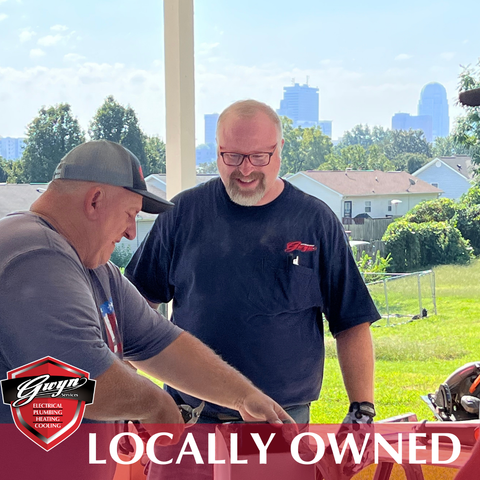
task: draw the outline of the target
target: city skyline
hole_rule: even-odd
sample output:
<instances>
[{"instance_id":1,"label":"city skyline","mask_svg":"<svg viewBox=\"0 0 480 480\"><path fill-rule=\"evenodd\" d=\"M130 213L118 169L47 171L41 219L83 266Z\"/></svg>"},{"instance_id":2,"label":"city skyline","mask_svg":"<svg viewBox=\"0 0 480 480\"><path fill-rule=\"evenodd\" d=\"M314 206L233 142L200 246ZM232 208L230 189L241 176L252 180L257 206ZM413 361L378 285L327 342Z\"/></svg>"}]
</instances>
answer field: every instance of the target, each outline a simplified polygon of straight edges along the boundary
<instances>
[{"instance_id":1,"label":"city skyline","mask_svg":"<svg viewBox=\"0 0 480 480\"><path fill-rule=\"evenodd\" d=\"M480 6L472 0L467 0L460 8L448 2L419 1L407 0L398 6L372 0L359 4L350 0L329 4L307 0L294 9L288 1L245 0L241 4L211 0L196 0L195 6L196 144L204 143L204 114L219 112L233 101L244 98L254 98L266 102L275 110L279 109L284 87L296 82L319 88L321 118L332 120L334 140L359 123L390 128L392 115L399 112L415 112L420 92L424 85L436 81L445 87L450 108L450 130L456 117L464 111L455 104L460 65L475 65L480 55L480 31L477 25ZM66 102L70 104L82 127L86 129L96 110L111 93L119 103L132 106L137 113L141 128L149 135L157 134L165 138L165 118L163 51L163 1L143 0L141 8L131 0L73 2L21 0L0 0L0 107L3 114L0 119L0 135L7 137L24 137L28 123L32 121L41 107ZM238 24L243 27L235 34Z\"/></svg>"}]
</instances>

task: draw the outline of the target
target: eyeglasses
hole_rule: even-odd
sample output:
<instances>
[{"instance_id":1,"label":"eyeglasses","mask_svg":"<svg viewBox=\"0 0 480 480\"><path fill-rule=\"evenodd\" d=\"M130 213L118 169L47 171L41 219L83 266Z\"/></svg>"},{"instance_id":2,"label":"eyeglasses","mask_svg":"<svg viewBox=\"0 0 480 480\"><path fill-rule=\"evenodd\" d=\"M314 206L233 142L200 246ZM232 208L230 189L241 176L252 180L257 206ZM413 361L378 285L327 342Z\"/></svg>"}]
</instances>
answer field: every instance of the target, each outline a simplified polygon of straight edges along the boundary
<instances>
[{"instance_id":1,"label":"eyeglasses","mask_svg":"<svg viewBox=\"0 0 480 480\"><path fill-rule=\"evenodd\" d=\"M272 152L261 152L249 154L244 154L232 152L219 152L225 165L238 167L241 166L246 157L248 159L252 166L260 167L267 166L270 162L271 158L275 152L277 144Z\"/></svg>"}]
</instances>

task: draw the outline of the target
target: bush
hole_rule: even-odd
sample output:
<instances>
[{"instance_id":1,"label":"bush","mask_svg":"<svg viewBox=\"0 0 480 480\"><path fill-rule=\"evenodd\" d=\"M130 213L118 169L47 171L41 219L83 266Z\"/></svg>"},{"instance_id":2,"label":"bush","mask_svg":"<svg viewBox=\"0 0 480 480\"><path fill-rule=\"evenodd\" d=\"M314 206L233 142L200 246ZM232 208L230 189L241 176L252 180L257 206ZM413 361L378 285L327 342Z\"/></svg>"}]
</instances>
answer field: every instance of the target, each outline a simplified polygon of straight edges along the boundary
<instances>
[{"instance_id":1,"label":"bush","mask_svg":"<svg viewBox=\"0 0 480 480\"><path fill-rule=\"evenodd\" d=\"M468 241L463 238L459 230L447 222L436 222L414 223L402 219L389 225L383 238L387 254L391 255L391 263L387 270L391 272L405 272L425 269L436 265L449 264L467 264L472 257L472 250Z\"/></svg>"},{"instance_id":2,"label":"bush","mask_svg":"<svg viewBox=\"0 0 480 480\"><path fill-rule=\"evenodd\" d=\"M475 205L459 205L452 222L461 233L463 238L469 241L475 255L480 255L480 204Z\"/></svg>"},{"instance_id":3,"label":"bush","mask_svg":"<svg viewBox=\"0 0 480 480\"><path fill-rule=\"evenodd\" d=\"M451 220L454 216L456 212L457 205L454 200L447 198L441 198L434 200L421 202L412 209L403 217L406 221L415 223L434 222L443 222Z\"/></svg>"},{"instance_id":4,"label":"bush","mask_svg":"<svg viewBox=\"0 0 480 480\"><path fill-rule=\"evenodd\" d=\"M128 245L116 244L115 248L109 260L120 268L125 268L132 257L132 253Z\"/></svg>"},{"instance_id":5,"label":"bush","mask_svg":"<svg viewBox=\"0 0 480 480\"><path fill-rule=\"evenodd\" d=\"M373 275L376 273L386 273L389 265L391 261L391 256L389 255L385 258L381 257L380 252L378 249L374 257L369 256L365 250L361 256L357 263L360 272L364 273L368 273L370 275L365 276L365 282L373 282L381 279L384 277L381 275Z\"/></svg>"},{"instance_id":6,"label":"bush","mask_svg":"<svg viewBox=\"0 0 480 480\"><path fill-rule=\"evenodd\" d=\"M479 205L480 203L480 186L476 185L472 187L464 194L463 194L460 200L460 203L467 206L475 205Z\"/></svg>"}]
</instances>

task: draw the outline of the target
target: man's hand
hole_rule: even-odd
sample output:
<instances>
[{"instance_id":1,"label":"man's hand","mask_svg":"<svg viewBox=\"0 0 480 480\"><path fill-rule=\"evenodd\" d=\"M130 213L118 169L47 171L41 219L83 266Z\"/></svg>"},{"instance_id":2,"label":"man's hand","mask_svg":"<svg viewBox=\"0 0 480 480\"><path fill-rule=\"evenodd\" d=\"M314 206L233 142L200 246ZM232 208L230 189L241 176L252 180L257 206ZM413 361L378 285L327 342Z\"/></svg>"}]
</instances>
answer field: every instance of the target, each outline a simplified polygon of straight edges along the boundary
<instances>
[{"instance_id":1,"label":"man's hand","mask_svg":"<svg viewBox=\"0 0 480 480\"><path fill-rule=\"evenodd\" d=\"M246 422L256 422L265 421L269 423L283 425L283 423L295 423L293 419L273 400L259 391L248 394L236 407Z\"/></svg>"},{"instance_id":2,"label":"man's hand","mask_svg":"<svg viewBox=\"0 0 480 480\"><path fill-rule=\"evenodd\" d=\"M373 425L373 419L376 414L373 403L367 402L351 402L349 410L336 436L336 443L340 451L345 444L350 442L348 437L353 438L357 451L362 453L360 462L356 461L351 449L345 457L341 466L343 474L350 477L354 475L373 462L374 458L373 443L374 428ZM331 445L327 450L327 454L333 454Z\"/></svg>"},{"instance_id":3,"label":"man's hand","mask_svg":"<svg viewBox=\"0 0 480 480\"><path fill-rule=\"evenodd\" d=\"M185 427L183 419L178 407L170 395L145 377L139 375L124 363L116 359L109 368L96 379L95 402L87 406L85 414L86 418L102 421L137 420L145 425L146 430L151 434L155 433L155 425L168 425L168 429L173 436L171 440L166 437L161 437L161 442L168 444L178 442Z\"/></svg>"}]
</instances>

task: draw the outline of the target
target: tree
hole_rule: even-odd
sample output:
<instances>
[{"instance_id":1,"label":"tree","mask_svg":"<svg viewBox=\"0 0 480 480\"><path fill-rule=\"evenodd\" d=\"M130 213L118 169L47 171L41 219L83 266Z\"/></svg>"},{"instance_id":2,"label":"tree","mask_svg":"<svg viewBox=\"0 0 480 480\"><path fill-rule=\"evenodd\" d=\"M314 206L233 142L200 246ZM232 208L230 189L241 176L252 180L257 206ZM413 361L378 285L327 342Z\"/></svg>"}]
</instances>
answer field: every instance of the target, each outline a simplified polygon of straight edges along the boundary
<instances>
[{"instance_id":1,"label":"tree","mask_svg":"<svg viewBox=\"0 0 480 480\"><path fill-rule=\"evenodd\" d=\"M4 160L0 158L0 182L13 183L29 183L25 182L24 167L22 160Z\"/></svg>"},{"instance_id":2,"label":"tree","mask_svg":"<svg viewBox=\"0 0 480 480\"><path fill-rule=\"evenodd\" d=\"M7 182L8 174L5 168L6 166L5 164L6 162L4 158L0 156L0 183L3 183Z\"/></svg>"},{"instance_id":3,"label":"tree","mask_svg":"<svg viewBox=\"0 0 480 480\"><path fill-rule=\"evenodd\" d=\"M22 158L23 164L23 174L27 183L42 183L51 181L56 166L67 152L85 141L85 136L76 118L72 116L70 104L60 104L49 108L42 107L37 117L29 124Z\"/></svg>"},{"instance_id":4,"label":"tree","mask_svg":"<svg viewBox=\"0 0 480 480\"><path fill-rule=\"evenodd\" d=\"M423 131L419 130L411 130L407 131L401 130L389 130L383 141L383 150L385 155L391 160L393 160L400 155L406 153L412 153L424 155L428 158L431 158L431 147L425 138Z\"/></svg>"},{"instance_id":5,"label":"tree","mask_svg":"<svg viewBox=\"0 0 480 480\"><path fill-rule=\"evenodd\" d=\"M323 134L320 127L300 128L302 127L293 128L293 124L292 120L286 117L282 117L283 131L285 143L282 152L282 163L280 175L284 175L287 173L296 173L300 171L318 169L326 160L327 155L332 151L332 144L330 138Z\"/></svg>"},{"instance_id":6,"label":"tree","mask_svg":"<svg viewBox=\"0 0 480 480\"><path fill-rule=\"evenodd\" d=\"M473 162L480 165L480 107L465 107L465 115L457 118L454 134L454 138L455 142L467 148L471 157ZM480 59L474 68L469 66L464 68L459 77L459 92L470 90L476 88L480 88Z\"/></svg>"},{"instance_id":7,"label":"tree","mask_svg":"<svg viewBox=\"0 0 480 480\"><path fill-rule=\"evenodd\" d=\"M146 144L146 138L139 125L135 111L130 106L124 107L115 100L113 96L108 96L103 104L97 111L90 124L89 135L95 140L104 139L119 143L132 152L139 160L145 176L151 173L149 169L145 148Z\"/></svg>"},{"instance_id":8,"label":"tree","mask_svg":"<svg viewBox=\"0 0 480 480\"><path fill-rule=\"evenodd\" d=\"M368 152L367 169L372 170L390 171L394 170L394 165L384 154L380 145L374 144L369 147Z\"/></svg>"},{"instance_id":9,"label":"tree","mask_svg":"<svg viewBox=\"0 0 480 480\"><path fill-rule=\"evenodd\" d=\"M434 142L432 149L432 153L433 157L449 156L460 155L469 155L471 149L467 146L457 143L454 135L450 135L446 137L437 137Z\"/></svg>"},{"instance_id":10,"label":"tree","mask_svg":"<svg viewBox=\"0 0 480 480\"><path fill-rule=\"evenodd\" d=\"M165 143L157 135L152 137L146 137L145 151L147 160L147 163L146 174L159 173L166 174L166 160Z\"/></svg>"},{"instance_id":11,"label":"tree","mask_svg":"<svg viewBox=\"0 0 480 480\"><path fill-rule=\"evenodd\" d=\"M196 167L196 170L197 174L218 174L217 160L213 160L215 161L198 164Z\"/></svg>"},{"instance_id":12,"label":"tree","mask_svg":"<svg viewBox=\"0 0 480 480\"><path fill-rule=\"evenodd\" d=\"M395 171L407 171L411 174L413 173L427 163L430 159L424 154L410 153L406 152L399 155L392 160L392 165L393 163Z\"/></svg>"}]
</instances>

